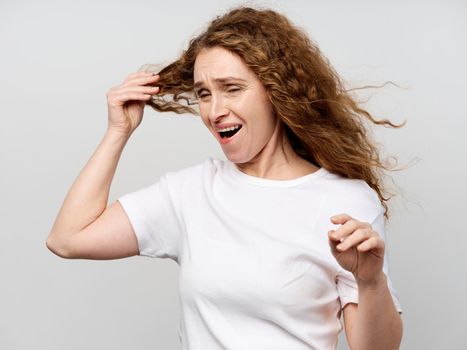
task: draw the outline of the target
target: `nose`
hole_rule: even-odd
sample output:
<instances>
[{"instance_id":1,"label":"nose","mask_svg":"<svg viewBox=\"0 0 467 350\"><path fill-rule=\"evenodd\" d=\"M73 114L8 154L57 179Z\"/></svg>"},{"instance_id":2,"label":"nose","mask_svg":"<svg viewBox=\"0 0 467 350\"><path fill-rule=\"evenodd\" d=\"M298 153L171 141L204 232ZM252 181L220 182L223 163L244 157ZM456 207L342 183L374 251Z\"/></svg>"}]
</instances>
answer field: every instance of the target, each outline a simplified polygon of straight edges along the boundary
<instances>
[{"instance_id":1,"label":"nose","mask_svg":"<svg viewBox=\"0 0 467 350\"><path fill-rule=\"evenodd\" d=\"M212 123L216 122L221 118L228 115L229 114L229 110L222 96L217 95L217 96L213 93L211 97L211 99L209 111L209 117Z\"/></svg>"}]
</instances>

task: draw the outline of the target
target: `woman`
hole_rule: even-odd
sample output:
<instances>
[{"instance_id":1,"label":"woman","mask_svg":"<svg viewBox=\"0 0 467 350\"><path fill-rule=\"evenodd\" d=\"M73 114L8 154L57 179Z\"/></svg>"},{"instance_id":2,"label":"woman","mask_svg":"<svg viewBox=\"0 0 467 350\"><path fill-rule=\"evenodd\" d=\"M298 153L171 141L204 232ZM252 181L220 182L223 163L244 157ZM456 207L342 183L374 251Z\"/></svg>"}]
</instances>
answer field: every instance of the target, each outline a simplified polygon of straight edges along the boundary
<instances>
[{"instance_id":1,"label":"woman","mask_svg":"<svg viewBox=\"0 0 467 350\"><path fill-rule=\"evenodd\" d=\"M347 341L352 349L398 349L401 340L402 327L400 302L388 276L384 238L384 223L388 213L379 171L386 168L380 160L376 148L367 137L362 116L374 123L395 126L388 121L377 121L367 112L359 107L344 88L338 76L305 33L294 26L284 16L273 11L239 7L212 21L206 31L191 41L179 59L155 74L145 70L132 74L121 84L108 92L109 124L104 139L69 191L47 240L47 247L57 255L67 258L113 259L139 255L172 259L180 265L180 336L184 349L335 349L341 327L340 316L343 311ZM199 113L203 122L221 145L228 161L210 158L200 164L163 175L155 184L125 195L106 208L111 181L124 145L141 122L145 103L160 111ZM192 108L192 104L199 104L199 112Z\"/></svg>"}]
</instances>

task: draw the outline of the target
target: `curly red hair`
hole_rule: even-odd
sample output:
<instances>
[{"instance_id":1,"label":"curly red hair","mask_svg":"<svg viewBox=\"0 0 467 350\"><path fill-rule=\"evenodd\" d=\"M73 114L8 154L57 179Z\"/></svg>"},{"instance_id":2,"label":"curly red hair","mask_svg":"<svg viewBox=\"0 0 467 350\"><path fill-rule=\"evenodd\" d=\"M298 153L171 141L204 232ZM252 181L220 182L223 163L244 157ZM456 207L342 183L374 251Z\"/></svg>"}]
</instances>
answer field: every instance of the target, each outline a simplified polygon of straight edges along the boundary
<instances>
[{"instance_id":1,"label":"curly red hair","mask_svg":"<svg viewBox=\"0 0 467 350\"><path fill-rule=\"evenodd\" d=\"M349 92L356 89L346 90L340 77L305 31L294 25L283 15L269 9L257 9L242 6L233 9L213 20L205 31L191 40L188 47L177 60L171 63L158 72L161 77L157 84L161 88L159 93L146 103L161 112L189 113L199 115L199 111L191 106L198 104L193 87L193 74L196 57L203 48L222 47L239 56L256 75L264 86L275 113L282 123L283 128L294 151L301 157L334 173L353 179L363 179L377 193L384 208L384 217L389 218L387 202L391 197L386 197L383 181L384 170L393 170L381 158L376 144L371 140L364 120L380 125L388 125L397 129L406 124L396 125L385 119L377 120L367 111L359 106Z\"/></svg>"}]
</instances>

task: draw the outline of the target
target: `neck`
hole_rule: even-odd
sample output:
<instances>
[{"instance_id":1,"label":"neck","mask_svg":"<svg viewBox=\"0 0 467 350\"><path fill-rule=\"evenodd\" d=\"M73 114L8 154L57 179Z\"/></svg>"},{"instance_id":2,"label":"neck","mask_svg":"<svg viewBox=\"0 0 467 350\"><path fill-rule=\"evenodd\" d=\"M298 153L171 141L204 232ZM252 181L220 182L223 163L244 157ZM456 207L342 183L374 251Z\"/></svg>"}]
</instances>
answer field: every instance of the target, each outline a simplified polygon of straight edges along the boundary
<instances>
[{"instance_id":1,"label":"neck","mask_svg":"<svg viewBox=\"0 0 467 350\"><path fill-rule=\"evenodd\" d=\"M286 135L278 119L278 122L271 138L262 150L253 158L249 161L244 163L236 163L237 168L243 172L249 175L262 178L276 180L285 180L294 179L312 173L320 168L297 155L290 144Z\"/></svg>"}]
</instances>

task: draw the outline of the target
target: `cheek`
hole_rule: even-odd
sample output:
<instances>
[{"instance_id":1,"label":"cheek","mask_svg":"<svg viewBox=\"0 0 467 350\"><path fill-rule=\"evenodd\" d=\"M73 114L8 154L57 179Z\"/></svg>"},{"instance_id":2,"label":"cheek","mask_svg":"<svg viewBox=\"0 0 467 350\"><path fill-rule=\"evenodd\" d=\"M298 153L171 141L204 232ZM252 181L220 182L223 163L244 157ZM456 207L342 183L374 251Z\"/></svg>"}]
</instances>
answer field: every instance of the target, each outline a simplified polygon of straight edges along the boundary
<instances>
[{"instance_id":1,"label":"cheek","mask_svg":"<svg viewBox=\"0 0 467 350\"><path fill-rule=\"evenodd\" d=\"M201 104L199 104L199 111L200 117L202 121L205 125L208 125L208 117L207 110L205 106Z\"/></svg>"}]
</instances>

